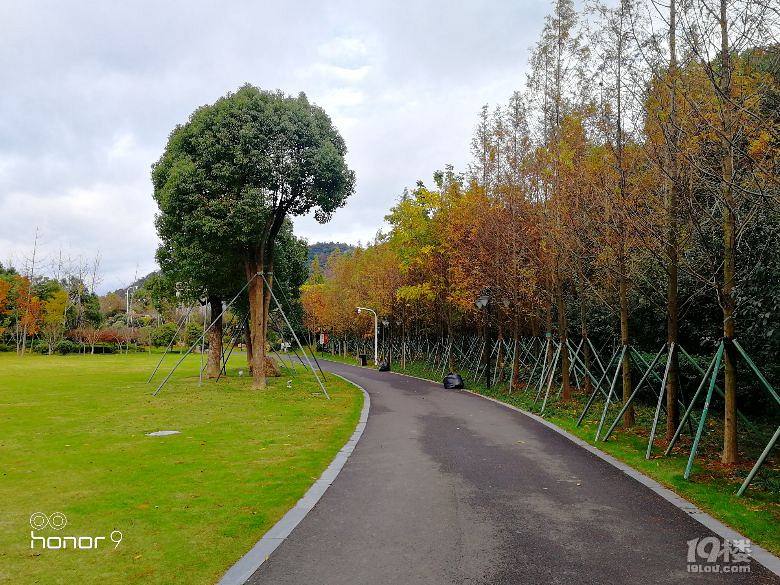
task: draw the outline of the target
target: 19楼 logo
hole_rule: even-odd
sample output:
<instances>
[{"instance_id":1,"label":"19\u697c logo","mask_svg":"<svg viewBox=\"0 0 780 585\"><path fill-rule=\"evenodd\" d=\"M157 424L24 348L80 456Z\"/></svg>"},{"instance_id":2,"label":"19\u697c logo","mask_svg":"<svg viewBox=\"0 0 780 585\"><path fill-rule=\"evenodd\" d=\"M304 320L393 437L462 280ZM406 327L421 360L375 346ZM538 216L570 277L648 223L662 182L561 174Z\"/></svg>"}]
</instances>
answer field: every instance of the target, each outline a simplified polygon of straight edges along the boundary
<instances>
[{"instance_id":1,"label":"19\u697c logo","mask_svg":"<svg viewBox=\"0 0 780 585\"><path fill-rule=\"evenodd\" d=\"M35 532L50 528L57 531L62 530L67 524L67 518L62 512L55 512L49 515L39 512L35 512L30 516L31 536L30 547L35 550L37 542L41 549L51 549L55 550L66 549L91 550L98 549L100 542L108 539L103 536L42 536L36 536ZM108 538L116 544L113 548L117 548L123 537L122 532L118 530L113 530Z\"/></svg>"},{"instance_id":2,"label":"19\u697c logo","mask_svg":"<svg viewBox=\"0 0 780 585\"><path fill-rule=\"evenodd\" d=\"M687 557L687 572L692 573L751 573L751 541L747 539L718 539L715 535L687 541L688 548Z\"/></svg>"}]
</instances>

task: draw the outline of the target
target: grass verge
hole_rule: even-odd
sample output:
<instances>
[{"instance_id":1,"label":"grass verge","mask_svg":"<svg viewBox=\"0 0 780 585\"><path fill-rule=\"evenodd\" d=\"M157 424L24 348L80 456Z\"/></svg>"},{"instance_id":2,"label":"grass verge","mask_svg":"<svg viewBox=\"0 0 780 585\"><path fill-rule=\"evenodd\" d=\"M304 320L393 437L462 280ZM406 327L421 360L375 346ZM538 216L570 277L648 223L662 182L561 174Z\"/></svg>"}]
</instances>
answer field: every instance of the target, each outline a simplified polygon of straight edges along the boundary
<instances>
[{"instance_id":1,"label":"grass verge","mask_svg":"<svg viewBox=\"0 0 780 585\"><path fill-rule=\"evenodd\" d=\"M327 380L331 401L325 399L311 374L287 369L263 391L251 391L249 378L236 376L245 366L244 356L234 356L226 379L198 384L199 357L189 357L156 398L150 395L156 384L144 384L160 355L158 354L48 356L0 354L0 503L0 581L19 583L105 583L212 584L270 528L309 488L353 432L363 404L359 389L333 376ZM65 514L68 525L58 532L46 527L35 535L107 537L95 550L31 548L30 515L36 512ZM168 357L155 380L161 380L179 356ZM151 438L146 432L177 429L181 434ZM117 529L122 532L122 541L115 549L108 536Z\"/></svg>"}]
</instances>

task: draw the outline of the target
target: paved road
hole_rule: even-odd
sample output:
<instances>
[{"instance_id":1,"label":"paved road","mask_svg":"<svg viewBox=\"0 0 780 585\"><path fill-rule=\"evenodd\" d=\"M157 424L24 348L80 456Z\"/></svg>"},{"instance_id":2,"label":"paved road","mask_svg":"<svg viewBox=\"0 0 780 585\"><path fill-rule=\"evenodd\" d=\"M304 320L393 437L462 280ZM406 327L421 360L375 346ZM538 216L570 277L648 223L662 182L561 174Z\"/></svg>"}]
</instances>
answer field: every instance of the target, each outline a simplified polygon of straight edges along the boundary
<instances>
[{"instance_id":1,"label":"paved road","mask_svg":"<svg viewBox=\"0 0 780 585\"><path fill-rule=\"evenodd\" d=\"M686 571L687 540L711 535L708 530L655 493L562 436L526 416L468 393L442 390L439 385L396 375L323 361L323 366L360 384L371 394L371 413L362 439L332 486L305 519L248 581L254 585L343 585L486 584L780 583L780 579L753 561L750 575L695 575Z\"/></svg>"}]
</instances>

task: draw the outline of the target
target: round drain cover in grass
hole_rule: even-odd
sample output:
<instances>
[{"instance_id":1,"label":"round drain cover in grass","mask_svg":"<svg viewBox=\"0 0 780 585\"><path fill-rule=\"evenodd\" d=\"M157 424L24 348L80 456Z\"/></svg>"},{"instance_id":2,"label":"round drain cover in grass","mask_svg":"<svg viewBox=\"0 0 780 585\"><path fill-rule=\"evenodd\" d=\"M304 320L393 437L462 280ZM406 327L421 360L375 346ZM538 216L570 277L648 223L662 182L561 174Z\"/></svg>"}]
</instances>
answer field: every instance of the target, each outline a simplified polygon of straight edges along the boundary
<instances>
[{"instance_id":1,"label":"round drain cover in grass","mask_svg":"<svg viewBox=\"0 0 780 585\"><path fill-rule=\"evenodd\" d=\"M162 431L158 431L147 433L147 436L165 436L177 434L180 434L180 431L172 430L160 430Z\"/></svg>"}]
</instances>

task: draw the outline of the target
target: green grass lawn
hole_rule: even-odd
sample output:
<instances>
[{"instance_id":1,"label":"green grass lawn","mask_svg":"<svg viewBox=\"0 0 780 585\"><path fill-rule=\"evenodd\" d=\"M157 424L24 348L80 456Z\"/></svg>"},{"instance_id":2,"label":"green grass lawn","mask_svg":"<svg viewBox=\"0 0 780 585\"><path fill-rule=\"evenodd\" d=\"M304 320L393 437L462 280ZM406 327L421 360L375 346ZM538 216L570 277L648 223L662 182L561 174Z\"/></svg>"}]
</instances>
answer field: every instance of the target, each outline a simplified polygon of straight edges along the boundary
<instances>
[{"instance_id":1,"label":"green grass lawn","mask_svg":"<svg viewBox=\"0 0 780 585\"><path fill-rule=\"evenodd\" d=\"M721 422L713 417L708 420L708 428L702 439L691 479L686 481L683 476L690 446L690 435L684 435L669 457L661 456L666 446L663 439L665 429L663 419L658 430L652 457L648 461L645 457L654 408L640 405L637 410L637 426L627 432L619 425L609 441L595 443L596 447L649 476L775 554L780 556L780 458L777 454L768 461L744 496L739 498L734 495L776 426L769 424L759 424L759 437L751 436L743 427L739 439L740 449L744 463L734 468L725 468L718 463L721 438L718 429ZM575 427L587 396L582 392L575 394L573 402L565 404L551 398L543 417L592 445L604 401L597 402L581 426ZM536 389L508 394L505 385L489 389L468 379L465 384L469 390L495 398L530 412L539 413L541 402L534 402ZM410 362L402 372L439 382L440 370L435 372L423 364ZM617 404L608 409L610 422L615 418L621 405ZM323 358L355 363L354 359L317 354ZM400 365L396 361L393 369L400 372Z\"/></svg>"},{"instance_id":2,"label":"green grass lawn","mask_svg":"<svg viewBox=\"0 0 780 585\"><path fill-rule=\"evenodd\" d=\"M72 584L107 583L212 584L264 534L309 488L353 432L362 406L362 395L356 387L329 375L327 385L332 401L325 400L311 374L286 370L263 391L250 390L250 379L237 376L238 369L245 369L245 356L234 356L226 379L198 384L199 357L189 357L157 397L150 396L156 385L145 383L160 354L41 356L0 354L0 581L11 583ZM46 527L35 535L107 537L95 550L51 550L31 549L30 515L36 512L66 514L67 526L58 532ZM179 356L169 356L155 379L161 380ZM146 432L177 429L182 434L150 438ZM115 549L108 537L115 529L122 532L122 541Z\"/></svg>"}]
</instances>

